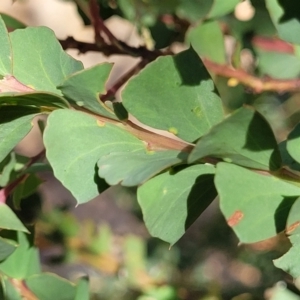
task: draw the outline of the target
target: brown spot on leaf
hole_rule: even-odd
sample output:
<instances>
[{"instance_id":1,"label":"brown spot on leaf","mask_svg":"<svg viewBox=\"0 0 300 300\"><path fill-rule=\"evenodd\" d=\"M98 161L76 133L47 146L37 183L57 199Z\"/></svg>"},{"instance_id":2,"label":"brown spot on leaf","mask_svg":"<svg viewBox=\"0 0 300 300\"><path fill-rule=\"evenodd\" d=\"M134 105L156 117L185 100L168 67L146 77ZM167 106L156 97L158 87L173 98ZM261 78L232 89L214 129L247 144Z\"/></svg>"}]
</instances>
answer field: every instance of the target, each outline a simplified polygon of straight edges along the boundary
<instances>
[{"instance_id":1,"label":"brown spot on leaf","mask_svg":"<svg viewBox=\"0 0 300 300\"><path fill-rule=\"evenodd\" d=\"M104 127L105 126L105 122L101 121L102 120L97 119L97 125L100 127Z\"/></svg>"},{"instance_id":2,"label":"brown spot on leaf","mask_svg":"<svg viewBox=\"0 0 300 300\"><path fill-rule=\"evenodd\" d=\"M233 215L228 219L227 220L227 224L231 227L235 226L241 221L244 216L243 212L238 210L236 211L235 211Z\"/></svg>"},{"instance_id":3,"label":"brown spot on leaf","mask_svg":"<svg viewBox=\"0 0 300 300\"><path fill-rule=\"evenodd\" d=\"M294 223L287 228L286 227L286 232L287 234L291 234L298 226L299 228L300 222L300 221L298 221Z\"/></svg>"}]
</instances>

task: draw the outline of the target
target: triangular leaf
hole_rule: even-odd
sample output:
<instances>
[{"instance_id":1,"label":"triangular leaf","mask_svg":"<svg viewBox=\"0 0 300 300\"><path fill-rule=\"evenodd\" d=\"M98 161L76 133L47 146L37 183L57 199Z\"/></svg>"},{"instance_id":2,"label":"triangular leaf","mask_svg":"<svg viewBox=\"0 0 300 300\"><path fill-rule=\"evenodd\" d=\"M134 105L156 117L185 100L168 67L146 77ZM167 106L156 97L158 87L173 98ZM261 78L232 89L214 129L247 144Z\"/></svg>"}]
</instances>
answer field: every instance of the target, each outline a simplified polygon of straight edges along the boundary
<instances>
[{"instance_id":1,"label":"triangular leaf","mask_svg":"<svg viewBox=\"0 0 300 300\"><path fill-rule=\"evenodd\" d=\"M58 276L54 274L46 273L42 273L44 274L34 275L30 277L25 280L26 285L33 293L33 294L37 296L39 300L54 300L52 299L61 300L71 300L75 299L75 286L70 282L65 279Z\"/></svg>"},{"instance_id":2,"label":"triangular leaf","mask_svg":"<svg viewBox=\"0 0 300 300\"><path fill-rule=\"evenodd\" d=\"M216 18L227 14L231 12L240 1L241 0L225 0L227 1L221 0L181 0L178 6L177 10L177 14L182 17L191 21L198 21L205 18Z\"/></svg>"},{"instance_id":3,"label":"triangular leaf","mask_svg":"<svg viewBox=\"0 0 300 300\"><path fill-rule=\"evenodd\" d=\"M87 202L95 197L107 187L104 181L97 176L96 167L97 161L103 156L109 154L112 150L127 151L139 150L143 146L143 142L118 126L99 121L95 118L84 113L70 110L57 110L50 114L44 134L44 141L46 149L46 155L53 170L55 175L62 183L66 188L70 190L79 203Z\"/></svg>"},{"instance_id":4,"label":"triangular leaf","mask_svg":"<svg viewBox=\"0 0 300 300\"><path fill-rule=\"evenodd\" d=\"M100 115L105 116L116 119L115 114L106 107L104 103L100 101L99 96L105 92L105 85L113 65L109 63L104 63L84 70L76 73L67 78L59 87L65 97L70 101L74 103Z\"/></svg>"},{"instance_id":5,"label":"triangular leaf","mask_svg":"<svg viewBox=\"0 0 300 300\"><path fill-rule=\"evenodd\" d=\"M281 179L273 176L262 175L235 165L226 163L218 163L216 172L215 183L220 199L220 207L222 212L227 220L228 225L232 227L241 242L248 243L254 243L274 236L281 231L285 229L287 217L291 207L300 194L300 188Z\"/></svg>"},{"instance_id":6,"label":"triangular leaf","mask_svg":"<svg viewBox=\"0 0 300 300\"><path fill-rule=\"evenodd\" d=\"M266 170L279 168L281 164L281 159L276 140L270 126L260 114L251 109L246 108L242 108L236 111L222 122L214 127L211 131L199 140L189 157L189 162L193 162L207 156L212 156L224 159L224 160L247 167Z\"/></svg>"},{"instance_id":7,"label":"triangular leaf","mask_svg":"<svg viewBox=\"0 0 300 300\"><path fill-rule=\"evenodd\" d=\"M61 93L56 87L67 77L72 74L83 69L82 63L74 59L66 53L63 50L56 38L53 31L45 27L26 27L28 28L16 30L10 33L10 37L13 50L13 75L21 82L25 85L27 85L38 91L46 91L60 95Z\"/></svg>"},{"instance_id":8,"label":"triangular leaf","mask_svg":"<svg viewBox=\"0 0 300 300\"><path fill-rule=\"evenodd\" d=\"M200 59L194 50L191 48L174 56L168 56L160 57L155 61L146 66L140 73L129 81L122 93L123 104L128 111L141 122L151 127L168 131L187 141L192 142L196 140L204 134L213 126L223 119L222 103L217 93L213 82Z\"/></svg>"},{"instance_id":9,"label":"triangular leaf","mask_svg":"<svg viewBox=\"0 0 300 300\"><path fill-rule=\"evenodd\" d=\"M32 121L35 115L28 115L19 118L13 121L1 124L1 121L0 124L0 161L2 161L17 144L29 133L33 126ZM0 116L2 112L0 109Z\"/></svg>"},{"instance_id":10,"label":"triangular leaf","mask_svg":"<svg viewBox=\"0 0 300 300\"><path fill-rule=\"evenodd\" d=\"M6 26L8 31L12 31L16 29L22 29L26 27L26 25L15 18L9 15L2 13L0 13L0 15L2 18Z\"/></svg>"},{"instance_id":11,"label":"triangular leaf","mask_svg":"<svg viewBox=\"0 0 300 300\"><path fill-rule=\"evenodd\" d=\"M242 0L225 0L227 1L221 0L214 0L214 2L208 15L207 18L216 18L227 14L233 11L236 6Z\"/></svg>"},{"instance_id":12,"label":"triangular leaf","mask_svg":"<svg viewBox=\"0 0 300 300\"><path fill-rule=\"evenodd\" d=\"M27 228L25 227L15 214L11 209L10 207L3 203L1 203L0 206L0 229L4 229L13 230L19 231L28 232Z\"/></svg>"},{"instance_id":13,"label":"triangular leaf","mask_svg":"<svg viewBox=\"0 0 300 300\"><path fill-rule=\"evenodd\" d=\"M187 34L187 41L191 43L191 44L198 54L215 62L222 64L226 64L226 57L224 37L220 26L219 22L215 21L209 21L211 22L206 22L199 24L195 27L190 28Z\"/></svg>"},{"instance_id":14,"label":"triangular leaf","mask_svg":"<svg viewBox=\"0 0 300 300\"><path fill-rule=\"evenodd\" d=\"M216 192L213 181L213 176L215 171L214 167L207 165L196 165L187 168L175 174L167 172L159 175L153 178L138 188L138 201L141 206L145 223L151 235L173 244L180 239L180 238L190 226L216 197Z\"/></svg>"},{"instance_id":15,"label":"triangular leaf","mask_svg":"<svg viewBox=\"0 0 300 300\"><path fill-rule=\"evenodd\" d=\"M0 263L0 271L10 277L18 279L23 279L27 277L41 272L40 265L39 256L37 248L33 246L33 240L32 242L33 235L28 235L19 231L16 233L19 246L17 248L7 259ZM12 234L10 231L8 234Z\"/></svg>"},{"instance_id":16,"label":"triangular leaf","mask_svg":"<svg viewBox=\"0 0 300 300\"><path fill-rule=\"evenodd\" d=\"M17 247L18 246L16 242L9 239L7 239L0 237L0 261L4 260L5 259L15 251Z\"/></svg>"}]
</instances>

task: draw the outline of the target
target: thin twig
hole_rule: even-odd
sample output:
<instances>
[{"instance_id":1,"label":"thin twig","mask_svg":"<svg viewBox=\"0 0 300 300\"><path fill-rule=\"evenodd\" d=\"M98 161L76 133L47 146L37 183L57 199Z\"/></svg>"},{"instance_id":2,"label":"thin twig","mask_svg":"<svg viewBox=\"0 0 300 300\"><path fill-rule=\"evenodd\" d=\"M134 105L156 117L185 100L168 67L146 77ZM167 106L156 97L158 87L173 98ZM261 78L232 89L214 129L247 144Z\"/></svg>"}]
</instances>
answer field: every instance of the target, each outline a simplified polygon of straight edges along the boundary
<instances>
[{"instance_id":1,"label":"thin twig","mask_svg":"<svg viewBox=\"0 0 300 300\"><path fill-rule=\"evenodd\" d=\"M300 79L281 80L266 78L260 78L252 75L241 69L235 69L228 65L219 64L204 58L203 61L207 69L215 74L223 77L236 79L236 84L242 84L252 89L256 93L260 93L264 91L270 91L282 93L283 92L300 92ZM126 50L115 47L115 45L109 45L105 44L100 46L90 43L78 41L71 37L69 37L65 40L60 40L61 45L65 49L73 48L79 50L81 54L90 51L100 52L108 56L116 54L123 55L129 55L135 57L140 57L145 59L149 62L160 56L170 54L172 54L158 51L152 51L142 46L140 47L136 47L126 46ZM129 47L131 51L127 51Z\"/></svg>"},{"instance_id":2,"label":"thin twig","mask_svg":"<svg viewBox=\"0 0 300 300\"><path fill-rule=\"evenodd\" d=\"M300 79L283 80L271 79L270 78L266 79L259 78L252 75L240 69L235 69L228 65L224 65L213 62L207 59L203 59L204 64L208 70L217 75L228 78L232 78L236 80L229 84L233 86L240 83L252 89L256 93L261 93L264 91L272 91L281 93L289 91L292 92L300 92Z\"/></svg>"},{"instance_id":3,"label":"thin twig","mask_svg":"<svg viewBox=\"0 0 300 300\"><path fill-rule=\"evenodd\" d=\"M96 0L90 0L89 4L90 6L90 10L92 18L92 20L97 26L94 27L96 32L97 30L99 33L103 32L107 37L111 44L118 46L118 40L105 25L104 22L100 16L100 7Z\"/></svg>"},{"instance_id":4,"label":"thin twig","mask_svg":"<svg viewBox=\"0 0 300 300\"><path fill-rule=\"evenodd\" d=\"M22 280L14 279L10 279L10 281L12 284L20 293L24 298L24 299L31 300L38 300L37 296L27 287L26 283Z\"/></svg>"},{"instance_id":5,"label":"thin twig","mask_svg":"<svg viewBox=\"0 0 300 300\"><path fill-rule=\"evenodd\" d=\"M94 28L95 42L96 45L102 45L106 43L101 35L101 34L103 22L101 22L99 7L97 1L98 0L90 0L89 2L90 14L91 18L91 22Z\"/></svg>"}]
</instances>

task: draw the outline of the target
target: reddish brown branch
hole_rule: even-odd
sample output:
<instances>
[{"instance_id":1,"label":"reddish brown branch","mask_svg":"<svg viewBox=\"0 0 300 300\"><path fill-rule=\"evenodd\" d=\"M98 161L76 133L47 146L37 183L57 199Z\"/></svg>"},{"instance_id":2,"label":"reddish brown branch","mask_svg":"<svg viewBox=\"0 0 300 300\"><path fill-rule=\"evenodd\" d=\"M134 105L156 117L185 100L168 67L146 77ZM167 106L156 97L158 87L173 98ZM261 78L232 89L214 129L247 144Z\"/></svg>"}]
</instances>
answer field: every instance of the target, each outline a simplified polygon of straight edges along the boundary
<instances>
[{"instance_id":1,"label":"reddish brown branch","mask_svg":"<svg viewBox=\"0 0 300 300\"><path fill-rule=\"evenodd\" d=\"M284 41L277 38L272 38L260 36L254 36L251 41L254 46L264 51L271 52L276 52L294 54L295 52L294 46Z\"/></svg>"},{"instance_id":2,"label":"reddish brown branch","mask_svg":"<svg viewBox=\"0 0 300 300\"><path fill-rule=\"evenodd\" d=\"M100 7L97 2L97 0L90 0L89 3L90 8L90 12L92 19L92 24L94 25L95 35L99 34L102 32L104 33L112 45L116 45L118 48L118 40L105 25L104 22L100 16Z\"/></svg>"},{"instance_id":3,"label":"reddish brown branch","mask_svg":"<svg viewBox=\"0 0 300 300\"><path fill-rule=\"evenodd\" d=\"M300 79L282 80L271 79L267 79L259 78L247 73L243 70L237 69L232 68L231 66L218 64L207 59L203 59L204 64L208 70L217 75L224 77L236 79L236 84L242 84L252 89L256 93L260 93L264 91L270 91L279 92L279 93L288 91L293 92L300 92Z\"/></svg>"},{"instance_id":4,"label":"reddish brown branch","mask_svg":"<svg viewBox=\"0 0 300 300\"><path fill-rule=\"evenodd\" d=\"M60 43L64 50L69 49L75 49L79 51L79 53L83 54L90 51L95 52L100 52L107 56L114 55L114 54L123 55L127 55L129 54L125 53L113 45L110 45L105 43L101 45L97 45L94 43L90 43L79 41L78 41L72 37L68 36L65 40L59 40Z\"/></svg>"},{"instance_id":5,"label":"reddish brown branch","mask_svg":"<svg viewBox=\"0 0 300 300\"><path fill-rule=\"evenodd\" d=\"M95 42L96 45L102 45L106 43L101 35L102 27L101 19L99 18L100 10L99 12L99 7L97 1L98 0L90 0L89 5L90 10L91 22L94 28Z\"/></svg>"},{"instance_id":6,"label":"reddish brown branch","mask_svg":"<svg viewBox=\"0 0 300 300\"><path fill-rule=\"evenodd\" d=\"M264 91L285 92L300 92L300 79L283 80L279 80L267 78L262 78L256 77L240 69L235 69L228 65L224 65L218 64L207 59L203 59L204 64L208 70L217 75L228 78L233 78L239 83L251 88L256 93L260 93ZM142 46L140 47L132 47L120 41L120 43L126 45L122 49L118 48L114 45L102 44L104 45L96 45L92 43L88 43L75 40L73 37L69 37L65 40L60 40L61 45L65 49L73 48L79 50L81 54L90 51L100 52L108 56L116 54L123 55L129 55L135 57L139 57L144 58L145 62L149 62L155 59L159 56L163 55L172 54L159 51L152 51ZM124 77L120 78L118 83L115 84L117 89L107 92L107 95L103 95L102 99L106 100L115 94L116 90L124 84L125 74ZM291 52L289 47L284 48L286 52ZM133 70L131 74L136 74ZM125 78L129 79L128 74Z\"/></svg>"}]
</instances>

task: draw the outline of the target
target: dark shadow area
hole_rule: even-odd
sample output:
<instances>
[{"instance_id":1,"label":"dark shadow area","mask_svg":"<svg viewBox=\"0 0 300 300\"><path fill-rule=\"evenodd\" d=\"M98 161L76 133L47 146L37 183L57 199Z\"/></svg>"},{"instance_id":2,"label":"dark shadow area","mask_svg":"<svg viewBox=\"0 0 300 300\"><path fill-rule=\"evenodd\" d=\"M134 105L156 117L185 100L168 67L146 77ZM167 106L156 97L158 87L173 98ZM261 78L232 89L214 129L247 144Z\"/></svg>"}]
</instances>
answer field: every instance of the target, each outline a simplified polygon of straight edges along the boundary
<instances>
[{"instance_id":1,"label":"dark shadow area","mask_svg":"<svg viewBox=\"0 0 300 300\"><path fill-rule=\"evenodd\" d=\"M273 131L268 123L260 114L256 112L253 117L248 127L245 145L243 148L247 149L254 152L259 152L265 150L269 150L274 149L270 158L269 166L271 170L277 170L281 165L281 156L279 151L276 146L276 142Z\"/></svg>"},{"instance_id":2,"label":"dark shadow area","mask_svg":"<svg viewBox=\"0 0 300 300\"><path fill-rule=\"evenodd\" d=\"M274 148L274 142L275 140L273 132L266 120L258 113L256 112L253 117L249 125L247 132L247 138L245 143L244 148L248 149L252 151L256 151L258 152L263 150L272 149ZM265 137L274 137L269 139Z\"/></svg>"},{"instance_id":3,"label":"dark shadow area","mask_svg":"<svg viewBox=\"0 0 300 300\"><path fill-rule=\"evenodd\" d=\"M289 135L288 138L289 140L296 139L300 137L300 122Z\"/></svg>"},{"instance_id":4,"label":"dark shadow area","mask_svg":"<svg viewBox=\"0 0 300 300\"><path fill-rule=\"evenodd\" d=\"M98 176L98 172L99 168L98 169L97 163L95 166L94 181L96 183L99 194L100 194L110 187L106 182L106 181Z\"/></svg>"},{"instance_id":5,"label":"dark shadow area","mask_svg":"<svg viewBox=\"0 0 300 300\"><path fill-rule=\"evenodd\" d=\"M217 194L214 184L214 174L204 174L199 176L198 176L194 183L187 200L187 209L188 215L185 224L185 229L188 229L193 223L205 210L212 202L216 198Z\"/></svg>"},{"instance_id":6,"label":"dark shadow area","mask_svg":"<svg viewBox=\"0 0 300 300\"><path fill-rule=\"evenodd\" d=\"M22 199L20 203L20 209L16 209L12 197L9 197L7 201L7 205L11 208L20 220L26 225L30 225L35 223L40 214L42 210L42 202L41 198L38 193L33 193L33 194L29 196Z\"/></svg>"},{"instance_id":7,"label":"dark shadow area","mask_svg":"<svg viewBox=\"0 0 300 300\"><path fill-rule=\"evenodd\" d=\"M10 106L9 105L7 106L1 106L0 111L0 124L6 123L22 117L26 115L28 115L37 113L41 112L39 111L41 110L35 107L25 106L14 105Z\"/></svg>"},{"instance_id":8,"label":"dark shadow area","mask_svg":"<svg viewBox=\"0 0 300 300\"><path fill-rule=\"evenodd\" d=\"M299 123L300 117L300 111L295 111L297 112L293 112L290 116L289 115L286 122L290 125L289 126L293 127L295 126Z\"/></svg>"},{"instance_id":9,"label":"dark shadow area","mask_svg":"<svg viewBox=\"0 0 300 300\"><path fill-rule=\"evenodd\" d=\"M192 47L190 47L189 50L180 53L172 57L177 70L181 78L181 82L177 84L185 86L195 86L199 85L201 81L209 80L210 76L198 55Z\"/></svg>"},{"instance_id":10,"label":"dark shadow area","mask_svg":"<svg viewBox=\"0 0 300 300\"><path fill-rule=\"evenodd\" d=\"M293 205L298 198L297 196L295 197L283 197L283 199L282 201L276 210L275 213L274 218L275 216L275 221L276 229L277 233L281 232L285 229L289 212L290 212L290 210Z\"/></svg>"},{"instance_id":11,"label":"dark shadow area","mask_svg":"<svg viewBox=\"0 0 300 300\"><path fill-rule=\"evenodd\" d=\"M287 21L289 21L293 19L298 19L296 20L300 21L300 1L298 0L279 0L279 5L283 8L284 12L283 16L280 18L279 23L283 23Z\"/></svg>"},{"instance_id":12,"label":"dark shadow area","mask_svg":"<svg viewBox=\"0 0 300 300\"><path fill-rule=\"evenodd\" d=\"M300 164L292 158L292 157L287 150L287 142L286 140L278 144L282 159L282 164L285 166L287 166L292 169L298 171L300 171Z\"/></svg>"}]
</instances>

